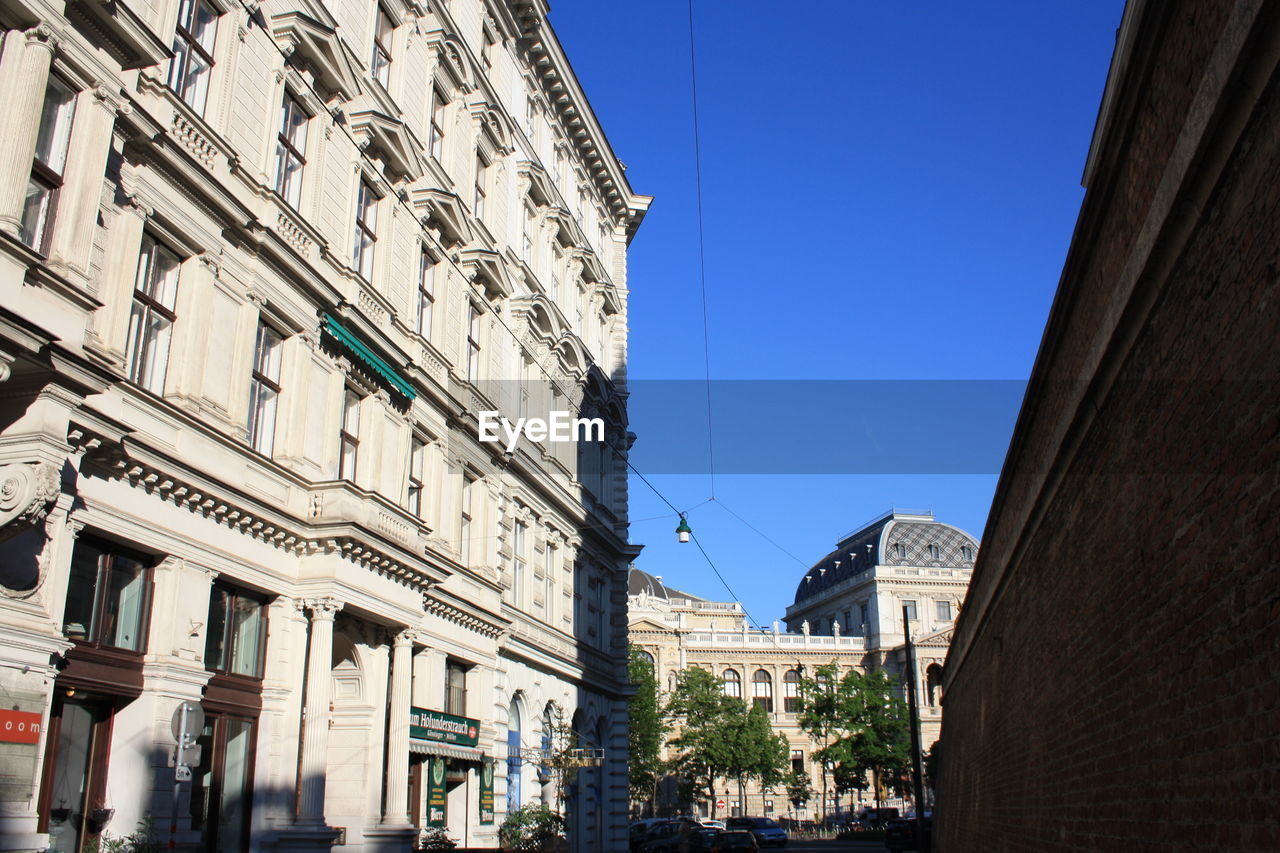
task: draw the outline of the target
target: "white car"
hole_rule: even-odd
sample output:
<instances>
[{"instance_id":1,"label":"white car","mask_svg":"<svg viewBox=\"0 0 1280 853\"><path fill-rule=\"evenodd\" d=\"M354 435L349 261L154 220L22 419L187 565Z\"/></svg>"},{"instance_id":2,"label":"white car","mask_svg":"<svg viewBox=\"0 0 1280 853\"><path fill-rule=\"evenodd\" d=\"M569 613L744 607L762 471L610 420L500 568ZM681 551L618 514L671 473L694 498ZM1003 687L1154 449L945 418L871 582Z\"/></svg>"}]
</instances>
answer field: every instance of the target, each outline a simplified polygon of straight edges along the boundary
<instances>
[{"instance_id":1,"label":"white car","mask_svg":"<svg viewBox=\"0 0 1280 853\"><path fill-rule=\"evenodd\" d=\"M717 819L700 819L698 822L704 827L711 829L722 830L726 829L725 821Z\"/></svg>"}]
</instances>

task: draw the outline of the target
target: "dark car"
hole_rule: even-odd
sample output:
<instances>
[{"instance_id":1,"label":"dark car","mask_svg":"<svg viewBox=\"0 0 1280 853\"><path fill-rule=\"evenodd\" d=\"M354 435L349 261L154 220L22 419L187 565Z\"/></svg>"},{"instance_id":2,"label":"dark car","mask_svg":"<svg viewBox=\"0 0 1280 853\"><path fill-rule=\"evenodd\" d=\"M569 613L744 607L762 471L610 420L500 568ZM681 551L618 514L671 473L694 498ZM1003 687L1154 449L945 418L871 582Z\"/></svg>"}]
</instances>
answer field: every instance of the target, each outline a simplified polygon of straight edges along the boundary
<instances>
[{"instance_id":1,"label":"dark car","mask_svg":"<svg viewBox=\"0 0 1280 853\"><path fill-rule=\"evenodd\" d=\"M714 840L718 834L716 830L702 827L695 822L683 822L673 833L664 829L639 846L639 853L709 853L713 848Z\"/></svg>"},{"instance_id":2,"label":"dark car","mask_svg":"<svg viewBox=\"0 0 1280 853\"><path fill-rule=\"evenodd\" d=\"M919 850L920 846L916 836L916 823L914 819L905 819L899 818L888 821L885 826L885 834L884 839L886 848L894 853L905 850ZM923 829L926 839L931 838L932 818L926 814L922 821Z\"/></svg>"},{"instance_id":3,"label":"dark car","mask_svg":"<svg viewBox=\"0 0 1280 853\"><path fill-rule=\"evenodd\" d=\"M774 819L760 817L743 817L726 820L726 829L732 830L748 831L753 835L760 847L773 846L785 846L788 841L788 834Z\"/></svg>"},{"instance_id":4,"label":"dark car","mask_svg":"<svg viewBox=\"0 0 1280 853\"><path fill-rule=\"evenodd\" d=\"M672 820L651 820L636 823L631 826L629 837L629 848L632 853L638 853L651 841L673 835L679 830L680 822Z\"/></svg>"},{"instance_id":5,"label":"dark car","mask_svg":"<svg viewBox=\"0 0 1280 853\"><path fill-rule=\"evenodd\" d=\"M711 849L711 853L738 853L738 851L756 851L760 849L755 837L751 832L744 830L726 830L719 832L715 837Z\"/></svg>"}]
</instances>

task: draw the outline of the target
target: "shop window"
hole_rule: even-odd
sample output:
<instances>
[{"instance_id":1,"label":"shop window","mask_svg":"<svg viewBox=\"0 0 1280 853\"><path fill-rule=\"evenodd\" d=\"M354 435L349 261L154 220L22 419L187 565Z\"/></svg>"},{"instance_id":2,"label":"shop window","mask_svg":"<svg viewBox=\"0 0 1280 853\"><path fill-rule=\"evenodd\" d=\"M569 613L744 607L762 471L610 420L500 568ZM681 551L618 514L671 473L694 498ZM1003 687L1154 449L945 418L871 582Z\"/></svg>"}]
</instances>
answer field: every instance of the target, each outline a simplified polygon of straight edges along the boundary
<instances>
[{"instance_id":1,"label":"shop window","mask_svg":"<svg viewBox=\"0 0 1280 853\"><path fill-rule=\"evenodd\" d=\"M217 583L212 591L206 633L205 666L212 671L256 678L262 678L262 652L266 634L264 602L259 598Z\"/></svg>"},{"instance_id":2,"label":"shop window","mask_svg":"<svg viewBox=\"0 0 1280 853\"><path fill-rule=\"evenodd\" d=\"M201 750L199 766L194 768L190 804L192 829L201 833L203 850L214 853L247 849L256 724L253 719L221 714L207 714L204 728L197 742Z\"/></svg>"},{"instance_id":3,"label":"shop window","mask_svg":"<svg viewBox=\"0 0 1280 853\"><path fill-rule=\"evenodd\" d=\"M64 635L77 642L138 652L143 651L149 616L151 573L149 565L143 558L90 539L77 540L73 557L63 623Z\"/></svg>"}]
</instances>

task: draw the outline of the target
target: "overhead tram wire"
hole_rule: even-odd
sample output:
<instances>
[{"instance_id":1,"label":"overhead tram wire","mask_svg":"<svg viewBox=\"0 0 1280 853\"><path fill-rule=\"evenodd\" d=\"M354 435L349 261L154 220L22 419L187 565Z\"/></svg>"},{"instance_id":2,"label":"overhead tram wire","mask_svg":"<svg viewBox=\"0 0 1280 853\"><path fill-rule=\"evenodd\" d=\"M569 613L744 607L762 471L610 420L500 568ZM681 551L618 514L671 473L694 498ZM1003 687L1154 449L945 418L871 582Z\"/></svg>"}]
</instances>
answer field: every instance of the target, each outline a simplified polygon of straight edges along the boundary
<instances>
[{"instance_id":1,"label":"overhead tram wire","mask_svg":"<svg viewBox=\"0 0 1280 853\"><path fill-rule=\"evenodd\" d=\"M711 500L715 499L714 433L713 427L709 348L709 317L706 278L705 245L701 159L700 128L698 108L698 93L696 67L696 53L693 0L688 0L688 17L690 57L691 95L695 170L695 186L698 232L701 297L704 340L704 370L705 374L708 436L708 463Z\"/></svg>"},{"instance_id":2,"label":"overhead tram wire","mask_svg":"<svg viewBox=\"0 0 1280 853\"><path fill-rule=\"evenodd\" d=\"M810 566L794 554L782 546L777 542L726 505L719 499L715 499L714 502L736 519L780 551L788 556L800 565L807 570Z\"/></svg>"}]
</instances>

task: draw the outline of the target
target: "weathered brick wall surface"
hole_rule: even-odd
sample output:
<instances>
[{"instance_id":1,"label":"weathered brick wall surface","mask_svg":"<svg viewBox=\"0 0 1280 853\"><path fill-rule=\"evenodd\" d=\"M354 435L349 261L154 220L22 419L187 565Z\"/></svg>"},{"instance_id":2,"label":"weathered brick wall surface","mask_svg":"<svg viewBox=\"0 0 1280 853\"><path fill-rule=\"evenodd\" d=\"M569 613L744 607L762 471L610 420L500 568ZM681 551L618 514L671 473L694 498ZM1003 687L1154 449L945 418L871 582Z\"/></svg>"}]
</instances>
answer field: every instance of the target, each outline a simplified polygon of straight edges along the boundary
<instances>
[{"instance_id":1,"label":"weathered brick wall surface","mask_svg":"<svg viewBox=\"0 0 1280 853\"><path fill-rule=\"evenodd\" d=\"M1280 851L1280 505L1280 85L1274 58L1280 38L1280 8L1264 2L1229 66L1235 76L1199 120L1193 98L1242 14L1231 1L1187 0L1155 5L1135 46L1150 64L1124 93L1127 126L1113 136L1087 196L1039 361L983 542L983 550L949 660L935 849L948 853L1020 851ZM1123 285L1150 214L1160 203L1160 182L1176 156L1176 142L1196 120L1206 129L1175 189L1178 198L1130 293ZM1079 405L1082 377L1102 383Z\"/></svg>"}]
</instances>

